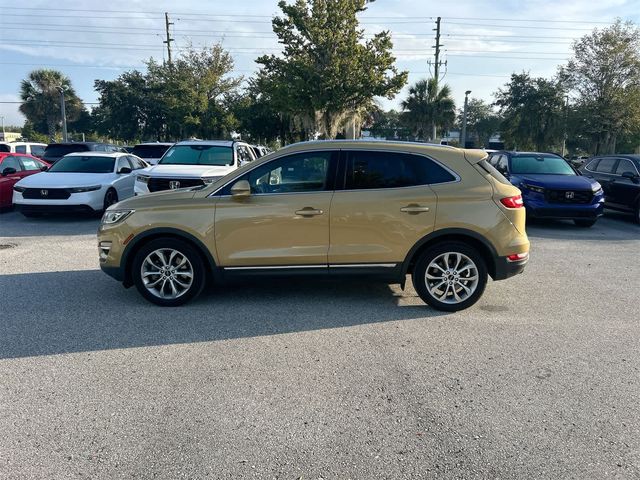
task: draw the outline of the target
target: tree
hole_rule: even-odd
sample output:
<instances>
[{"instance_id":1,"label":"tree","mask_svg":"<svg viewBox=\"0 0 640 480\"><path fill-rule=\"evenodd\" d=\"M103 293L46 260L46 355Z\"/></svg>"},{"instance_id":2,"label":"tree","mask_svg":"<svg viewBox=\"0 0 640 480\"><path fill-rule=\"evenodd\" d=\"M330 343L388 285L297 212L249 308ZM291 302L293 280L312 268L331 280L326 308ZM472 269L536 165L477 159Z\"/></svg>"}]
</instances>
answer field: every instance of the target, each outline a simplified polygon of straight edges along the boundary
<instances>
[{"instance_id":1,"label":"tree","mask_svg":"<svg viewBox=\"0 0 640 480\"><path fill-rule=\"evenodd\" d=\"M409 140L411 136L411 131L404 123L402 113L393 110L385 111L378 107L370 111L363 128L368 130L371 135L375 137L380 137L386 139L392 139Z\"/></svg>"},{"instance_id":2,"label":"tree","mask_svg":"<svg viewBox=\"0 0 640 480\"><path fill-rule=\"evenodd\" d=\"M363 30L358 27L357 14L364 10L365 0L297 0L290 6L284 1L278 2L284 16L273 18L273 29L284 49L281 56L262 56L256 60L262 67L261 86L281 112L292 119L292 126L301 128L309 138L318 135L327 138L335 138L339 131L349 119L371 106L372 99L376 96L393 97L406 82L407 72L398 72L394 65L395 59L391 52L392 44L389 32L382 32L365 41Z\"/></svg>"},{"instance_id":3,"label":"tree","mask_svg":"<svg viewBox=\"0 0 640 480\"><path fill-rule=\"evenodd\" d=\"M446 84L439 89L435 78L420 80L410 87L408 97L401 102L405 122L417 138L424 140L431 139L432 125L436 124L436 128L447 129L451 127L455 120L455 103L451 97L450 87Z\"/></svg>"},{"instance_id":4,"label":"tree","mask_svg":"<svg viewBox=\"0 0 640 480\"><path fill-rule=\"evenodd\" d=\"M31 72L26 79L21 82L20 95L22 102L19 109L26 117L29 122L36 128L46 124L46 130L41 133L48 133L51 141L55 140L56 127L62 123L61 112L61 100L60 87L64 89L67 122L77 120L84 108L82 102L75 93L69 78L59 71L47 69L39 69Z\"/></svg>"},{"instance_id":5,"label":"tree","mask_svg":"<svg viewBox=\"0 0 640 480\"><path fill-rule=\"evenodd\" d=\"M478 141L478 145L483 146L487 145L492 135L499 131L502 120L493 109L491 105L480 99L472 98L468 100L467 111L467 127L468 137L472 138L476 137ZM463 122L464 110L459 109L457 123L461 127Z\"/></svg>"},{"instance_id":6,"label":"tree","mask_svg":"<svg viewBox=\"0 0 640 480\"><path fill-rule=\"evenodd\" d=\"M501 134L505 143L514 148L544 151L560 144L562 140L564 120L564 91L558 81L541 78L531 78L527 72L520 74L512 74L510 82L495 94L496 100L495 104L499 107L503 120L501 126Z\"/></svg>"},{"instance_id":7,"label":"tree","mask_svg":"<svg viewBox=\"0 0 640 480\"><path fill-rule=\"evenodd\" d=\"M632 24L618 20L615 24L602 30L597 29L573 43L573 56L560 73L561 78L577 97L576 107L585 112L584 133L592 139L594 154L615 153L617 137L621 134L632 134L640 123L640 29Z\"/></svg>"},{"instance_id":8,"label":"tree","mask_svg":"<svg viewBox=\"0 0 640 480\"><path fill-rule=\"evenodd\" d=\"M114 81L96 80L95 87L100 95L98 107L94 110L95 120L98 131L109 136L129 141L146 138L173 140L192 136L204 138L226 137L238 124L230 109L230 99L235 97L241 78L228 76L233 69L233 61L228 53L219 44L198 50L190 47L171 63L158 63L153 58L146 62L148 72L144 73L135 70L124 73Z\"/></svg>"}]
</instances>

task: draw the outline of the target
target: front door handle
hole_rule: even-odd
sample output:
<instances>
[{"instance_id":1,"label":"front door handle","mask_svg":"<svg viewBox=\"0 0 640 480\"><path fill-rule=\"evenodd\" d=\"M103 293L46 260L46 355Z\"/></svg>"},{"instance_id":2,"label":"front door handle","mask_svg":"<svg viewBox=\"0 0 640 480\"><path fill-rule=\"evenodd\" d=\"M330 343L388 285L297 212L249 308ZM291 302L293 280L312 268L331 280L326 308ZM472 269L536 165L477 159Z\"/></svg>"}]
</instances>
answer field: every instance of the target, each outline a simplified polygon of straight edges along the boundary
<instances>
[{"instance_id":1,"label":"front door handle","mask_svg":"<svg viewBox=\"0 0 640 480\"><path fill-rule=\"evenodd\" d=\"M417 204L411 204L401 208L400 211L404 213L415 214L424 213L422 212L427 212L430 210L429 207L423 206L421 206Z\"/></svg>"},{"instance_id":2,"label":"front door handle","mask_svg":"<svg viewBox=\"0 0 640 480\"><path fill-rule=\"evenodd\" d=\"M312 208L314 207L306 207L304 208L296 211L295 214L299 216L307 217L318 216L316 215L321 215L324 213L323 210Z\"/></svg>"}]
</instances>

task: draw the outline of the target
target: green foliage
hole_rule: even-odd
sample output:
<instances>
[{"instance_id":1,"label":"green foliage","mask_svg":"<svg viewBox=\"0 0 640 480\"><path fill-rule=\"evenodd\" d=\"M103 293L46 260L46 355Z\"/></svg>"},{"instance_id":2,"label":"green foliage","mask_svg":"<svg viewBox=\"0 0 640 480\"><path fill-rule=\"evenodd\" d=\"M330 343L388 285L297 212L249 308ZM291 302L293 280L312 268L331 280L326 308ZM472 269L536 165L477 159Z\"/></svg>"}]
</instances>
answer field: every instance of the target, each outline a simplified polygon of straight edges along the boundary
<instances>
[{"instance_id":1,"label":"green foliage","mask_svg":"<svg viewBox=\"0 0 640 480\"><path fill-rule=\"evenodd\" d=\"M420 80L410 87L408 97L401 102L403 113L403 120L417 138L422 140L431 139L432 127L435 123L436 128L448 129L454 124L456 113L455 104L451 96L450 86L446 85L439 89L435 78Z\"/></svg>"},{"instance_id":2,"label":"green foliage","mask_svg":"<svg viewBox=\"0 0 640 480\"><path fill-rule=\"evenodd\" d=\"M61 112L61 100L60 87L64 89L66 114L67 121L74 121L80 116L84 109L82 102L77 96L69 78L59 71L47 69L39 69L31 72L27 78L20 83L20 95L22 102L19 109L25 116L35 130L41 133L47 133L52 141L55 137L56 129L62 123Z\"/></svg>"},{"instance_id":3,"label":"green foliage","mask_svg":"<svg viewBox=\"0 0 640 480\"><path fill-rule=\"evenodd\" d=\"M622 134L627 138L633 138L635 133L640 129L640 30L631 23L624 23L618 20L615 24L602 30L598 29L576 41L573 46L573 57L560 72L561 79L577 97L575 108L581 112L581 128L583 135L591 140L590 150L597 154L602 153L615 153L617 137Z\"/></svg>"},{"instance_id":4,"label":"green foliage","mask_svg":"<svg viewBox=\"0 0 640 480\"><path fill-rule=\"evenodd\" d=\"M494 111L491 105L480 99L474 98L470 98L467 107L467 139L477 139L477 145L481 147L488 145L490 137L494 134L499 132L502 121L501 117ZM464 111L460 108L457 121L459 129L462 127Z\"/></svg>"},{"instance_id":5,"label":"green foliage","mask_svg":"<svg viewBox=\"0 0 640 480\"><path fill-rule=\"evenodd\" d=\"M406 82L407 72L398 72L394 65L395 59L392 54L392 44L389 32L382 32L365 41L363 30L359 28L357 14L364 10L365 0L297 0L290 6L284 1L278 2L284 16L273 19L273 29L284 49L281 56L270 55L258 58L256 62L263 66L259 83L261 91L267 94L276 111L291 119L292 130L302 130L307 137L335 138L338 132L351 117L359 115L370 106L374 96L393 97Z\"/></svg>"},{"instance_id":6,"label":"green foliage","mask_svg":"<svg viewBox=\"0 0 640 480\"><path fill-rule=\"evenodd\" d=\"M508 146L519 149L534 149L538 151L548 150L558 145L562 142L564 120L564 93L562 87L557 81L540 78L531 78L527 72L520 74L512 74L510 82L495 94L496 100L495 104L499 107L503 120L501 126L502 139Z\"/></svg>"},{"instance_id":7,"label":"green foliage","mask_svg":"<svg viewBox=\"0 0 640 480\"><path fill-rule=\"evenodd\" d=\"M46 134L41 133L37 131L34 127L33 123L27 120L22 128L20 129L22 138L28 140L26 141L35 142L48 143L49 139Z\"/></svg>"},{"instance_id":8,"label":"green foliage","mask_svg":"<svg viewBox=\"0 0 640 480\"><path fill-rule=\"evenodd\" d=\"M99 105L94 111L96 128L98 132L113 138L129 141L141 139L160 139L175 140L188 137L211 138L225 138L238 124L229 107L230 100L235 97L241 78L228 76L233 69L233 58L219 45L199 50L190 47L172 63L159 63L152 59L146 62L148 72L144 73L135 70L124 73L114 81L96 80L95 87L100 95Z\"/></svg>"}]
</instances>

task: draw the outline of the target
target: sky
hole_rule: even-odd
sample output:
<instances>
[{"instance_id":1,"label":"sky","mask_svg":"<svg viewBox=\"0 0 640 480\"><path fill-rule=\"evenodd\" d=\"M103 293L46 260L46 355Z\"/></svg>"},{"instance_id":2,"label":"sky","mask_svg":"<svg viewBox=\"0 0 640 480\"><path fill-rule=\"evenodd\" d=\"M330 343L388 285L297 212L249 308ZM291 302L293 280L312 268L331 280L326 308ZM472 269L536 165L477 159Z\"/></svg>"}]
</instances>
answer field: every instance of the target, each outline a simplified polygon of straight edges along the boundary
<instances>
[{"instance_id":1,"label":"sky","mask_svg":"<svg viewBox=\"0 0 640 480\"><path fill-rule=\"evenodd\" d=\"M20 81L33 69L45 67L57 69L69 76L76 91L89 109L98 101L93 87L95 79L110 80L133 68L144 69L143 61L151 57L162 59L166 57L164 11L169 13L175 56L190 43L197 47L220 42L229 50L235 61L235 75L249 76L258 69L254 59L265 53L278 53L280 46L271 28L271 18L278 13L277 0L239 0L231 3L218 0L183 0L179 2L163 0L60 0L56 2L36 0L10 1L0 0L0 114L6 125L21 124L25 121L18 111ZM457 106L463 105L465 91L471 90L471 97L492 101L492 94L509 80L510 73L528 71L533 76L552 76L570 56L572 42L593 29L605 27L619 17L640 24L640 0L459 0L453 3L428 0L375 0L359 17L366 36L385 30L391 31L398 68L409 72L409 84L430 75L429 60L433 61L435 17L441 16L442 50L444 82L450 85ZM380 99L383 108L397 108L407 93L406 87L393 100Z\"/></svg>"}]
</instances>

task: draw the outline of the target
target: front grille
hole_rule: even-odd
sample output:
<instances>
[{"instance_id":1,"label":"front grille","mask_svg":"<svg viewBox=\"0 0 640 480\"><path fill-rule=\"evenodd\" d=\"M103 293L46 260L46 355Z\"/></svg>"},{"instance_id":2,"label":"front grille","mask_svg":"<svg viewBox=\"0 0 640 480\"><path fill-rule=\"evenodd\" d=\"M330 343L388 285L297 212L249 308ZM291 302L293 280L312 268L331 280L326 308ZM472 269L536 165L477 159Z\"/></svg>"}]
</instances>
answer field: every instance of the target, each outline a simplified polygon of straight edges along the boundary
<instances>
[{"instance_id":1,"label":"front grille","mask_svg":"<svg viewBox=\"0 0 640 480\"><path fill-rule=\"evenodd\" d=\"M155 178L151 177L148 182L148 188L150 192L162 191L171 189L171 182L179 182L179 186L176 188L184 188L204 185L202 179L169 178Z\"/></svg>"},{"instance_id":2,"label":"front grille","mask_svg":"<svg viewBox=\"0 0 640 480\"><path fill-rule=\"evenodd\" d=\"M590 204L593 197L593 192L590 190L545 190L545 200L550 203L573 204Z\"/></svg>"},{"instance_id":3,"label":"front grille","mask_svg":"<svg viewBox=\"0 0 640 480\"><path fill-rule=\"evenodd\" d=\"M71 193L66 189L54 189L44 188L40 189L34 188L27 188L23 193L22 191L23 198L28 199L55 200L64 200L69 198Z\"/></svg>"}]
</instances>

